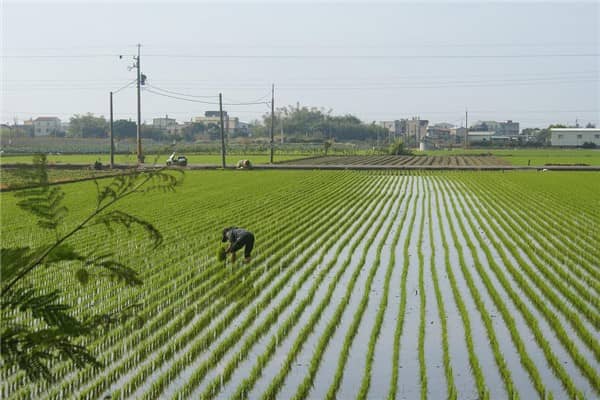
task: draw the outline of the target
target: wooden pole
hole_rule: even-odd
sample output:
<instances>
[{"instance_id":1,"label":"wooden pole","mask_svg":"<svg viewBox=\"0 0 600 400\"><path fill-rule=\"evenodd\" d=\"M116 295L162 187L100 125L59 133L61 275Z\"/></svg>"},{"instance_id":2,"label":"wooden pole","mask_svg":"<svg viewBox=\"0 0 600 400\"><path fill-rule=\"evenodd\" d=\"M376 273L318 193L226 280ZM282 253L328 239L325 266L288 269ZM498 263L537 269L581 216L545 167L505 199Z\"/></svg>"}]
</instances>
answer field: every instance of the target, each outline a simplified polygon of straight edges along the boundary
<instances>
[{"instance_id":1,"label":"wooden pole","mask_svg":"<svg viewBox=\"0 0 600 400\"><path fill-rule=\"evenodd\" d=\"M468 149L468 111L467 109L465 112L465 137L464 148L467 149Z\"/></svg>"},{"instance_id":2,"label":"wooden pole","mask_svg":"<svg viewBox=\"0 0 600 400\"><path fill-rule=\"evenodd\" d=\"M270 139L270 164L273 164L274 142L274 83L272 86L272 91L271 112L271 120Z\"/></svg>"},{"instance_id":3,"label":"wooden pole","mask_svg":"<svg viewBox=\"0 0 600 400\"><path fill-rule=\"evenodd\" d=\"M110 126L109 124L110 130L110 168L113 169L114 167L114 143L113 122L113 93L111 90L110 95Z\"/></svg>"},{"instance_id":4,"label":"wooden pole","mask_svg":"<svg viewBox=\"0 0 600 400\"><path fill-rule=\"evenodd\" d=\"M137 129L136 133L137 145L137 156L138 164L142 164L144 159L142 152L141 137L141 77L140 54L140 49L141 45L138 43L138 54L136 59L137 75Z\"/></svg>"},{"instance_id":5,"label":"wooden pole","mask_svg":"<svg viewBox=\"0 0 600 400\"><path fill-rule=\"evenodd\" d=\"M221 144L222 164L222 168L225 169L226 167L226 160L225 162L226 155L225 150L224 129L224 120L223 116L222 99L222 95L223 94L219 93L219 97L220 117L220 122L221 140Z\"/></svg>"}]
</instances>

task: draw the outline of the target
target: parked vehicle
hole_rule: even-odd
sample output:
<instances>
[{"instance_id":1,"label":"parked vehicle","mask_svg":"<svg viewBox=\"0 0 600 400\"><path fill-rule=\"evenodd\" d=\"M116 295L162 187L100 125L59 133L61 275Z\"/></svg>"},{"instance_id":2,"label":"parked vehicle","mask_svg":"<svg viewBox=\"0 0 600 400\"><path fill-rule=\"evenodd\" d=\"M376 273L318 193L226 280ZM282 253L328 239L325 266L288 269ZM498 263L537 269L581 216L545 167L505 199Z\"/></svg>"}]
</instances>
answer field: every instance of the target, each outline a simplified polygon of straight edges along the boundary
<instances>
[{"instance_id":1,"label":"parked vehicle","mask_svg":"<svg viewBox=\"0 0 600 400\"><path fill-rule=\"evenodd\" d=\"M186 157L182 155L177 156L176 153L172 153L170 157L167 159L166 164L168 166L174 165L179 166L186 166L188 161Z\"/></svg>"}]
</instances>

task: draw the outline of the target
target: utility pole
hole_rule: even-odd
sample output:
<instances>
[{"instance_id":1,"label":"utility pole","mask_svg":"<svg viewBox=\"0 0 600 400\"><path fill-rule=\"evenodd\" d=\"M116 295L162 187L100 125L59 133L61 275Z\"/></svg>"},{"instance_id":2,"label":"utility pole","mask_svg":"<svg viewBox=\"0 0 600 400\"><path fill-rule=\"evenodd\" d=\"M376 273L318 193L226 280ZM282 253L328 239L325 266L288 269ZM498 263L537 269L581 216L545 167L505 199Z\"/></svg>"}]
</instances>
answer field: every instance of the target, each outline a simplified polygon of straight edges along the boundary
<instances>
[{"instance_id":1,"label":"utility pole","mask_svg":"<svg viewBox=\"0 0 600 400\"><path fill-rule=\"evenodd\" d=\"M222 105L222 95L223 94L219 93L219 97L220 117L220 122L221 140L221 144L222 164L222 168L225 169L226 165L225 156L226 158L225 151L224 128L223 110Z\"/></svg>"},{"instance_id":2,"label":"utility pole","mask_svg":"<svg viewBox=\"0 0 600 400\"><path fill-rule=\"evenodd\" d=\"M113 169L114 167L114 144L113 123L113 93L111 90L110 95L110 126L109 124L110 130L110 168Z\"/></svg>"},{"instance_id":3,"label":"utility pole","mask_svg":"<svg viewBox=\"0 0 600 400\"><path fill-rule=\"evenodd\" d=\"M272 91L271 112L271 120L270 139L270 164L273 164L274 141L274 84L272 84Z\"/></svg>"},{"instance_id":4,"label":"utility pole","mask_svg":"<svg viewBox=\"0 0 600 400\"><path fill-rule=\"evenodd\" d=\"M141 44L137 44L138 52L137 57L133 57L136 61L135 66L137 69L137 131L136 129L137 137L137 155L138 165L144 163L144 158L142 153L141 136L141 80L140 57L140 52Z\"/></svg>"},{"instance_id":5,"label":"utility pole","mask_svg":"<svg viewBox=\"0 0 600 400\"><path fill-rule=\"evenodd\" d=\"M467 149L468 147L468 111L466 108L465 113L465 131L464 148Z\"/></svg>"}]
</instances>

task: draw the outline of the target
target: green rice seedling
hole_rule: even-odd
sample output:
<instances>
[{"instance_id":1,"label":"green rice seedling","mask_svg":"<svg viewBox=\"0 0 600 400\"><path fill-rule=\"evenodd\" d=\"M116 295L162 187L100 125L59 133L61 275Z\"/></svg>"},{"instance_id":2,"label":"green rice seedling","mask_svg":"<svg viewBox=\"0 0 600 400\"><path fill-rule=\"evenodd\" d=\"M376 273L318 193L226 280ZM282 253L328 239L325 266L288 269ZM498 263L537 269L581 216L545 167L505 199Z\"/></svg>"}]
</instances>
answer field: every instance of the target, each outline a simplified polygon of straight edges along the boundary
<instances>
[{"instance_id":1,"label":"green rice seedling","mask_svg":"<svg viewBox=\"0 0 600 400\"><path fill-rule=\"evenodd\" d=\"M402 335L407 298L406 290L409 262L409 255L408 251L410 242L410 238L412 234L416 217L416 207L413 207L412 215L409 224L406 237L403 248L403 268L401 276L400 289L400 304L396 320L393 349L392 355L393 359L392 366L392 375L387 398L390 399L395 399L397 393L397 389L399 369L400 339ZM415 189L414 180L411 191Z\"/></svg>"},{"instance_id":2,"label":"green rice seedling","mask_svg":"<svg viewBox=\"0 0 600 400\"><path fill-rule=\"evenodd\" d=\"M350 347L359 327L363 315L369 300L369 294L371 290L371 286L376 273L381 263L381 254L383 246L396 219L398 214L398 209L394 207L394 213L384 232L381 240L377 248L376 254L376 258L370 269L363 291L363 295L344 340L342 351L338 360L338 367L334 376L334 380L327 392L326 399L334 399L341 383L343 376L346 363L349 355ZM371 247L377 233L383 226L387 214L375 229L375 233L366 244L363 256L359 263L360 265L364 265L366 258L366 251Z\"/></svg>"},{"instance_id":3,"label":"green rice seedling","mask_svg":"<svg viewBox=\"0 0 600 400\"><path fill-rule=\"evenodd\" d=\"M292 346L292 350L288 354L283 363L281 370L274 378L266 390L261 397L263 399L275 399L280 388L291 367L293 361L302 348L304 343L319 319L324 309L329 303L334 290L339 279L351 261L347 258L330 284L325 295L308 322L300 332L298 337ZM357 238L351 246L349 254L352 254L360 242L369 230L363 225L361 229L363 233L357 234L358 227L357 226L350 236ZM308 380L304 380L302 386L299 390L305 393L308 391L310 383L307 384ZM335 255L334 259L338 259L342 248L346 245L349 240L349 236L345 243L342 243ZM383 207L379 207L379 211L372 218L377 219ZM323 346L323 342L319 343Z\"/></svg>"},{"instance_id":4,"label":"green rice seedling","mask_svg":"<svg viewBox=\"0 0 600 400\"><path fill-rule=\"evenodd\" d=\"M218 261L222 262L226 260L226 251L225 247L221 246L219 246L216 252L216 256Z\"/></svg>"},{"instance_id":5,"label":"green rice seedling","mask_svg":"<svg viewBox=\"0 0 600 400\"><path fill-rule=\"evenodd\" d=\"M396 232L392 240L390 248L390 256L384 282L383 296L378 307L375 324L371 332L368 348L367 356L365 362L365 369L357 398L362 399L366 399L370 385L376 343L380 332L388 302L390 282L392 273L396 262L396 254L395 250L400 238L401 228L403 226L408 214L408 207L405 207L401 219L397 225ZM403 192L403 197L400 203L403 204L407 194ZM412 192L405 201L409 203L412 196Z\"/></svg>"},{"instance_id":6,"label":"green rice seedling","mask_svg":"<svg viewBox=\"0 0 600 400\"><path fill-rule=\"evenodd\" d=\"M427 208L428 210L428 219L430 243L430 268L438 310L439 319L442 333L442 345L444 369L446 379L447 395L447 399L454 400L457 398L457 391L454 380L449 352L448 335L448 331L446 317L446 313L440 287L439 281L435 264L435 248L433 234L432 203L432 199L430 195L430 203Z\"/></svg>"},{"instance_id":7,"label":"green rice seedling","mask_svg":"<svg viewBox=\"0 0 600 400\"><path fill-rule=\"evenodd\" d=\"M489 220L493 222L492 227L495 234L505 246L519 264L519 268L516 268L508 259L502 247L495 247L503 259L504 264L522 290L526 293L529 299L547 320L554 330L557 337L565 347L572 357L575 363L589 380L597 391L600 390L600 385L598 379L597 372L590 367L586 360L582 357L563 327L560 321L556 316L548 307L545 301L532 291L529 285L523 276L523 272L531 272L529 267L520 256L515 247L508 242L503 232L499 230L495 223L500 224L499 219L490 218ZM569 394L576 398L582 397L581 393L574 385L569 376L565 373L560 361L557 360L552 350L548 345L541 332L534 331L549 363L557 373L566 389ZM537 284L541 286L540 291L552 297L549 293L551 289L542 281L538 280ZM534 317L528 314L526 318L528 322L537 326L537 322ZM518 295L512 300L519 304ZM523 304L520 308L522 312L526 312ZM554 301L558 300L554 296ZM482 210L483 214L487 211Z\"/></svg>"},{"instance_id":8,"label":"green rice seedling","mask_svg":"<svg viewBox=\"0 0 600 400\"><path fill-rule=\"evenodd\" d=\"M445 267L453 294L465 331L465 342L467 346L469 361L476 385L479 396L483 398L489 398L489 393L487 389L480 364L475 352L473 341L471 335L471 324L468 312L460 294L449 257L450 251L445 231L442 226L440 229L442 243L444 250ZM437 215L441 215L438 189L434 185L435 200Z\"/></svg>"}]
</instances>

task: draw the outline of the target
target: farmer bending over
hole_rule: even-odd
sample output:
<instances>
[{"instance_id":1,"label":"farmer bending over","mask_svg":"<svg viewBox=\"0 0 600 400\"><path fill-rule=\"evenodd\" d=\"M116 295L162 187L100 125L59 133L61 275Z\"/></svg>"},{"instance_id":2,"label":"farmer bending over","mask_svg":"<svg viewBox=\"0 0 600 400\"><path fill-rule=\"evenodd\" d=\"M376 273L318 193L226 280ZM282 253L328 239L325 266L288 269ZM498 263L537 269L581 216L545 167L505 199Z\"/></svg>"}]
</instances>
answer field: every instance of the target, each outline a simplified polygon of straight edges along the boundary
<instances>
[{"instance_id":1,"label":"farmer bending over","mask_svg":"<svg viewBox=\"0 0 600 400\"><path fill-rule=\"evenodd\" d=\"M254 243L254 235L250 232L244 229L235 227L228 227L223 230L222 242L228 242L230 243L225 253L231 253L231 261L235 263L236 257L235 252L243 247L244 247L244 262L247 263L251 260L251 254Z\"/></svg>"}]
</instances>

